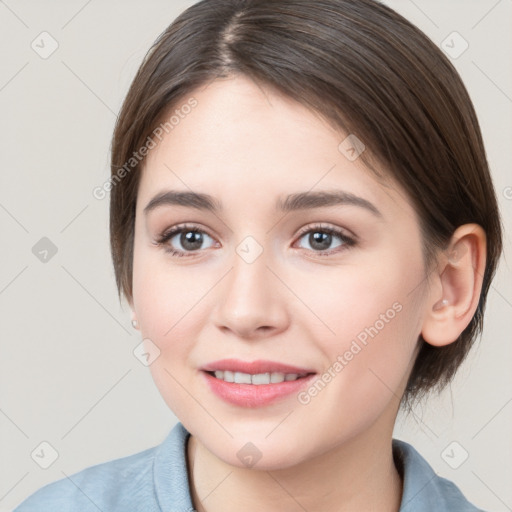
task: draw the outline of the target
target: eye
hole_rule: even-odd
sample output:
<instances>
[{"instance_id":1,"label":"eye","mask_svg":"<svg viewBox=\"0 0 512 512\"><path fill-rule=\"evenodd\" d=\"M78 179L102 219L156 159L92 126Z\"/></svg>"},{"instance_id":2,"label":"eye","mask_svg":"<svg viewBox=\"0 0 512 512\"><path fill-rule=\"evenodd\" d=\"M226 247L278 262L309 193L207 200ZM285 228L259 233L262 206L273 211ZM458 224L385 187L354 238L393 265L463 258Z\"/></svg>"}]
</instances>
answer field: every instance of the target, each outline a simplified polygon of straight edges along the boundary
<instances>
[{"instance_id":1,"label":"eye","mask_svg":"<svg viewBox=\"0 0 512 512\"><path fill-rule=\"evenodd\" d=\"M310 227L305 231L303 231L299 237L299 240L304 239L309 246L306 248L311 250L320 255L336 253L347 248L352 246L356 243L354 239L348 236L341 230L326 226L319 225L317 226ZM333 244L337 240L340 242L333 246ZM334 251L337 248L342 248Z\"/></svg>"},{"instance_id":2,"label":"eye","mask_svg":"<svg viewBox=\"0 0 512 512\"><path fill-rule=\"evenodd\" d=\"M182 257L192 256L195 254L188 254L204 249L203 245L208 239L213 241L213 238L209 236L206 232L200 229L196 226L176 226L166 231L160 235L156 241L157 245L165 246L165 250L173 256Z\"/></svg>"},{"instance_id":3,"label":"eye","mask_svg":"<svg viewBox=\"0 0 512 512\"><path fill-rule=\"evenodd\" d=\"M203 230L194 225L184 225L180 226L176 226L163 232L154 243L159 246L164 246L165 251L176 257L189 257L205 248L203 244L209 240L214 242L214 239ZM304 239L309 246L304 248L311 250L318 255L328 255L342 251L356 244L355 239L347 235L341 230L327 226L319 225L304 229L299 236L299 240ZM333 243L338 240L337 244L333 246Z\"/></svg>"}]
</instances>

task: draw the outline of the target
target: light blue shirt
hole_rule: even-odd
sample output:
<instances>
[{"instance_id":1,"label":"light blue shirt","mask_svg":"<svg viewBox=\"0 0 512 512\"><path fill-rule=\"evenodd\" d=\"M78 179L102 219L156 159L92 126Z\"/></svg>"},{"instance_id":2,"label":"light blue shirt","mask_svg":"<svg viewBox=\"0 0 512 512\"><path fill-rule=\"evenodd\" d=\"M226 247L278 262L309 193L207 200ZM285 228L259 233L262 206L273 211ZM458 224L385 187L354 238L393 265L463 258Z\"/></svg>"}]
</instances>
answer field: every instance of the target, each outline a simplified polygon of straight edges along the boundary
<instances>
[{"instance_id":1,"label":"light blue shirt","mask_svg":"<svg viewBox=\"0 0 512 512\"><path fill-rule=\"evenodd\" d=\"M190 433L178 422L161 444L132 455L93 466L43 487L30 496L16 508L15 512L194 512L194 508L190 494L187 470L186 445ZM409 444L393 438L393 453L396 460L400 461L403 468L404 482L400 512L483 512L468 502L455 484L437 475L423 457Z\"/></svg>"}]
</instances>

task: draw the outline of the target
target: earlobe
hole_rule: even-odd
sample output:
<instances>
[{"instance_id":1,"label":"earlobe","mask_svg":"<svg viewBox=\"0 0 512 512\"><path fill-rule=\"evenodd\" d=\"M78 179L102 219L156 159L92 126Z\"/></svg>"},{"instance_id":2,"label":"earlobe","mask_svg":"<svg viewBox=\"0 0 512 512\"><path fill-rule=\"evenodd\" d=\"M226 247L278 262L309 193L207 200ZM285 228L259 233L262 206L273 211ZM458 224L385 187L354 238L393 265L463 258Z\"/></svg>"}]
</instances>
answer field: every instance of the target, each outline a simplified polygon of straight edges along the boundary
<instances>
[{"instance_id":1,"label":"earlobe","mask_svg":"<svg viewBox=\"0 0 512 512\"><path fill-rule=\"evenodd\" d=\"M456 229L447 250L440 258L437 274L434 278L438 280L438 286L431 293L426 305L427 308L421 333L424 340L428 343L435 346L443 346L455 342L474 316L480 297L486 260L486 236L484 230L478 224L466 224Z\"/></svg>"}]
</instances>

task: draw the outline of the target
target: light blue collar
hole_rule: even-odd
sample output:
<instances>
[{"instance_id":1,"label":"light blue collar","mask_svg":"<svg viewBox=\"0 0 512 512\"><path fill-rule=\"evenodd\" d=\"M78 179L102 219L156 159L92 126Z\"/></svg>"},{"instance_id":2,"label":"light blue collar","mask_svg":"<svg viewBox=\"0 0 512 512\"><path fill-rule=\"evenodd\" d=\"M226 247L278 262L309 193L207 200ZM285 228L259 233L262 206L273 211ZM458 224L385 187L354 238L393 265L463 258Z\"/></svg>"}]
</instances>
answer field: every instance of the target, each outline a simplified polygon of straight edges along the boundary
<instances>
[{"instance_id":1,"label":"light blue collar","mask_svg":"<svg viewBox=\"0 0 512 512\"><path fill-rule=\"evenodd\" d=\"M402 500L399 512L483 512L468 502L458 488L451 482L438 476L422 456L410 444L393 438L392 444L395 463L403 468L403 491ZM155 456L153 469L155 492L160 506L163 512L191 512L195 511L191 498L188 478L186 452L187 441L190 434L179 421L161 445L157 449Z\"/></svg>"}]
</instances>

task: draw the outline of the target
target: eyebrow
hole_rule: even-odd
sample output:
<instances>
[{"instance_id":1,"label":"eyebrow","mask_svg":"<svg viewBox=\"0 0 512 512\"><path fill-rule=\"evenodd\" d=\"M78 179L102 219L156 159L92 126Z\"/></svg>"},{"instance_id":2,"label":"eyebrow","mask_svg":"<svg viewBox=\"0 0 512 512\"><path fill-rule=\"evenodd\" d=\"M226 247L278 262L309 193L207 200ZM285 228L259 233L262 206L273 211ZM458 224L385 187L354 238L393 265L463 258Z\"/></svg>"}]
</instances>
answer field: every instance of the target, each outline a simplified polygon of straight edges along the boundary
<instances>
[{"instance_id":1,"label":"eyebrow","mask_svg":"<svg viewBox=\"0 0 512 512\"><path fill-rule=\"evenodd\" d=\"M276 204L276 210L285 213L301 210L305 210L324 207L344 205L351 205L363 208L367 210L376 216L382 217L381 213L370 201L348 192L338 190L334 191L303 192L289 195L283 200L279 199ZM172 205L180 206L218 213L222 211L222 204L212 196L207 194L194 192L168 190L158 194L151 199L144 209L146 215L151 211L161 206Z\"/></svg>"}]
</instances>

